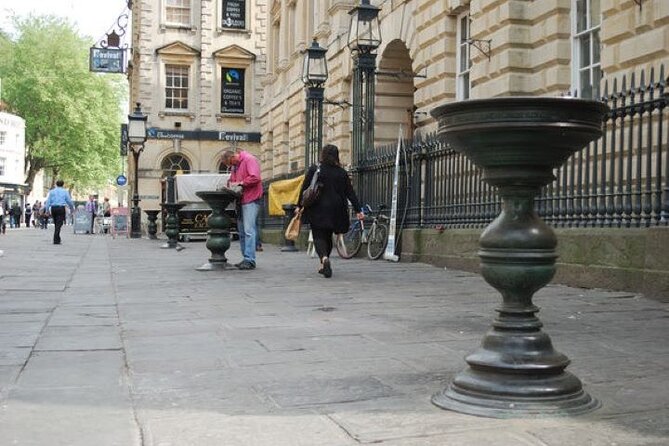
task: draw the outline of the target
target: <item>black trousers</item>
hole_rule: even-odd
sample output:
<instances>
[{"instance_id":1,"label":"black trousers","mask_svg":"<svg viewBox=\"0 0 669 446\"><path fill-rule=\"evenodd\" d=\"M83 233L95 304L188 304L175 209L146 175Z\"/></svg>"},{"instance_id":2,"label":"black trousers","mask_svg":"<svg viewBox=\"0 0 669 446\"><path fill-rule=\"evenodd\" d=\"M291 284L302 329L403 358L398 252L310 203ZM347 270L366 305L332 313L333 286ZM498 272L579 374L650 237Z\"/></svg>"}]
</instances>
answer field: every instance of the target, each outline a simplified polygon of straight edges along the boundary
<instances>
[{"instance_id":1,"label":"black trousers","mask_svg":"<svg viewBox=\"0 0 669 446\"><path fill-rule=\"evenodd\" d=\"M66 218L66 210L64 206L51 206L51 214L53 218L55 227L54 233L53 242L59 244L61 241L60 232Z\"/></svg>"},{"instance_id":2,"label":"black trousers","mask_svg":"<svg viewBox=\"0 0 669 446\"><path fill-rule=\"evenodd\" d=\"M333 230L331 229L316 228L312 227L311 229L313 238L314 246L320 260L324 257L330 257L331 252L333 247Z\"/></svg>"}]
</instances>

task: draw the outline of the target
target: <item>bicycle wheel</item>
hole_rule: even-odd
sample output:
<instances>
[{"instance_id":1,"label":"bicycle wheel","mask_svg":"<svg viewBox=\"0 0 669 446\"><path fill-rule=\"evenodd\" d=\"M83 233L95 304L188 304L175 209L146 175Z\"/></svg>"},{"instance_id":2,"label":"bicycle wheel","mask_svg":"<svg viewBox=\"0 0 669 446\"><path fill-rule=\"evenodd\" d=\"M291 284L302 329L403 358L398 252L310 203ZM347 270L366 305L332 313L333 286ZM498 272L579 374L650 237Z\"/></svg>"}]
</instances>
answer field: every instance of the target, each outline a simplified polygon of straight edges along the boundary
<instances>
[{"instance_id":1,"label":"bicycle wheel","mask_svg":"<svg viewBox=\"0 0 669 446\"><path fill-rule=\"evenodd\" d=\"M336 236L335 245L337 251L340 257L345 259L349 259L357 255L361 247L362 241L362 230L359 224L353 223L347 233L338 235Z\"/></svg>"},{"instance_id":2,"label":"bicycle wheel","mask_svg":"<svg viewBox=\"0 0 669 446\"><path fill-rule=\"evenodd\" d=\"M368 258L371 260L375 260L381 257L386 247L388 239L388 227L384 224L378 223L373 227L371 228L368 240L367 249Z\"/></svg>"}]
</instances>

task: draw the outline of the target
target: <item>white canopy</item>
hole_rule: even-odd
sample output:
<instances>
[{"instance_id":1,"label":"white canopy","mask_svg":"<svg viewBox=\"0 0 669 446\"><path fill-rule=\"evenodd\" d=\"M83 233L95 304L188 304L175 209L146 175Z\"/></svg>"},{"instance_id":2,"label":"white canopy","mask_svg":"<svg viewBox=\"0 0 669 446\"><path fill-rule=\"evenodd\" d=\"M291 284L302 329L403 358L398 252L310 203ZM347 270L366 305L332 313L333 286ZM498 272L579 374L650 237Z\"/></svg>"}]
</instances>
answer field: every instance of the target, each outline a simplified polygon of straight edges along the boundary
<instances>
[{"instance_id":1,"label":"white canopy","mask_svg":"<svg viewBox=\"0 0 669 446\"><path fill-rule=\"evenodd\" d=\"M181 175L176 175L175 178L177 192L176 201L179 202L203 202L195 193L199 191L214 191L226 187L230 174L183 174Z\"/></svg>"}]
</instances>

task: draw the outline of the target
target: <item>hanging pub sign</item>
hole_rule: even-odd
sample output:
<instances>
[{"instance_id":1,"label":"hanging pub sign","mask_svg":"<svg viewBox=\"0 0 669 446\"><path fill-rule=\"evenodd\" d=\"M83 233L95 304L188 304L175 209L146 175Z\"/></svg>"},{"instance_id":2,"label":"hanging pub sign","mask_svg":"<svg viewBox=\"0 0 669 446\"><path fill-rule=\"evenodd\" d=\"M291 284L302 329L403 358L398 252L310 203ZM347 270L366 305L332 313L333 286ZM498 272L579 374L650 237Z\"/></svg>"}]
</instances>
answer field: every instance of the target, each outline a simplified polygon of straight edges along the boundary
<instances>
[{"instance_id":1,"label":"hanging pub sign","mask_svg":"<svg viewBox=\"0 0 669 446\"><path fill-rule=\"evenodd\" d=\"M246 0L222 0L222 8L221 27L229 29L246 29L245 17L246 17Z\"/></svg>"},{"instance_id":2,"label":"hanging pub sign","mask_svg":"<svg viewBox=\"0 0 669 446\"><path fill-rule=\"evenodd\" d=\"M222 84L221 113L242 114L244 113L244 79L245 69L233 68L228 68L222 67Z\"/></svg>"},{"instance_id":3,"label":"hanging pub sign","mask_svg":"<svg viewBox=\"0 0 669 446\"><path fill-rule=\"evenodd\" d=\"M89 55L89 70L92 72L115 73L124 73L125 69L124 56L125 50L118 48L103 48L91 47Z\"/></svg>"}]
</instances>

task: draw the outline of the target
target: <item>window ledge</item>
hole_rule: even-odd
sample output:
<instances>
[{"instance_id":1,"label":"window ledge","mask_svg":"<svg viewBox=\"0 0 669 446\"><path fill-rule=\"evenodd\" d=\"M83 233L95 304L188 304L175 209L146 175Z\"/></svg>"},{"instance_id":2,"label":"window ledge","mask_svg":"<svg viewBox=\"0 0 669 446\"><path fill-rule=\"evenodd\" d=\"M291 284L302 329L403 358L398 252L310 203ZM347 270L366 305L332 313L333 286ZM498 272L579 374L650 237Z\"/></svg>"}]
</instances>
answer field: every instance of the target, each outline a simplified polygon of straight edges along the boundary
<instances>
[{"instance_id":1,"label":"window ledge","mask_svg":"<svg viewBox=\"0 0 669 446\"><path fill-rule=\"evenodd\" d=\"M163 32L170 30L171 31L189 31L194 34L196 33L197 29L198 28L191 25L186 25L174 24L164 23L160 25L160 30Z\"/></svg>"},{"instance_id":2,"label":"window ledge","mask_svg":"<svg viewBox=\"0 0 669 446\"><path fill-rule=\"evenodd\" d=\"M247 114L222 113L216 113L215 115L217 122L221 122L224 119L231 119L235 118L239 119L243 119L247 122L251 122L251 115Z\"/></svg>"},{"instance_id":3,"label":"window ledge","mask_svg":"<svg viewBox=\"0 0 669 446\"><path fill-rule=\"evenodd\" d=\"M241 34L245 34L249 36L253 33L250 31L252 30L248 29L224 28L219 26L217 26L216 30L219 35L228 33Z\"/></svg>"},{"instance_id":4,"label":"window ledge","mask_svg":"<svg viewBox=\"0 0 669 446\"><path fill-rule=\"evenodd\" d=\"M166 110L163 110L159 111L158 116L162 118L167 117L187 117L192 120L196 119L195 118L195 114L191 112L187 111Z\"/></svg>"}]
</instances>

